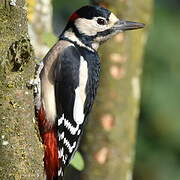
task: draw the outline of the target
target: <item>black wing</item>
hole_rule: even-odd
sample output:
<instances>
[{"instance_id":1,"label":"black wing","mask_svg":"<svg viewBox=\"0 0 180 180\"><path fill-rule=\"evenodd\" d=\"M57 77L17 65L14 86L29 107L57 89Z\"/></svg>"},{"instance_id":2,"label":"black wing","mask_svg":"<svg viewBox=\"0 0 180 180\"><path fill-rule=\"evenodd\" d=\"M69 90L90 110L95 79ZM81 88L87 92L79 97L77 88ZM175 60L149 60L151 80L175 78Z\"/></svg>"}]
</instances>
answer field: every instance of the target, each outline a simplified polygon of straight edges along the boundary
<instances>
[{"instance_id":1,"label":"black wing","mask_svg":"<svg viewBox=\"0 0 180 180\"><path fill-rule=\"evenodd\" d=\"M74 119L73 115L75 99L76 94L75 91L79 85L79 74L80 58L80 54L78 50L73 46L68 46L61 54L58 59L57 62L55 69L55 94L56 98L57 114L57 124L59 148L59 156L61 164L61 169L59 170L63 172L64 167L68 165L70 160L72 157L77 148L78 144L77 142L79 138L78 131L78 125Z\"/></svg>"}]
</instances>

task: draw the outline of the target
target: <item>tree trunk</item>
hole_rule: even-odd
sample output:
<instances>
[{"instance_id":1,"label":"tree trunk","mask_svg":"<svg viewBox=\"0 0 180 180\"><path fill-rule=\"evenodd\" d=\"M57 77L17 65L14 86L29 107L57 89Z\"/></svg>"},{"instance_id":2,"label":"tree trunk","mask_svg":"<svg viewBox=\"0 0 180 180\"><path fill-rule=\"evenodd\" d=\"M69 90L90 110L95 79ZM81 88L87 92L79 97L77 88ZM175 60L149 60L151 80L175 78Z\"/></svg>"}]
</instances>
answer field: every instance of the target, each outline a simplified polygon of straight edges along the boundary
<instances>
[{"instance_id":1,"label":"tree trunk","mask_svg":"<svg viewBox=\"0 0 180 180\"><path fill-rule=\"evenodd\" d=\"M34 74L34 54L27 34L28 30L27 25L26 13L24 5L24 0L0 0L0 57L1 55L0 64L0 179L31 180L37 179L39 180L43 179L43 149L41 144L37 135L36 124L34 118L34 108L32 91L27 89L27 84Z\"/></svg>"},{"instance_id":2,"label":"tree trunk","mask_svg":"<svg viewBox=\"0 0 180 180\"><path fill-rule=\"evenodd\" d=\"M101 64L102 64L100 86L98 90L98 95L87 127L86 136L81 147L85 157L86 165L85 170L82 174L82 179L87 180L132 180L132 171L135 152L136 134L137 120L139 112L140 90L140 77L142 73L142 59L144 48L147 38L147 27L143 29L119 34L105 44L100 50ZM105 0L100 2L100 5L104 6L113 11L119 18L140 22L144 22L146 25L150 23L152 12L152 0L145 1L141 0ZM93 1L93 3L97 3L97 1Z\"/></svg>"}]
</instances>

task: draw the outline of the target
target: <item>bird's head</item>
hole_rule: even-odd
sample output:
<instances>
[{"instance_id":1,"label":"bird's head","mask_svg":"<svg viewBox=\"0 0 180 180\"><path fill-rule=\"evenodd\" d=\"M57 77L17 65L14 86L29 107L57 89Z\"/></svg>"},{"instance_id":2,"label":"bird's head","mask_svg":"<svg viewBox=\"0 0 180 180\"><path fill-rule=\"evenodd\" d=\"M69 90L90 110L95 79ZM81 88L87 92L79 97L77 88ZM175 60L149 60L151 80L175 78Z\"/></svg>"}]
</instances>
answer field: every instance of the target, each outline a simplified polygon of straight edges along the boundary
<instances>
[{"instance_id":1,"label":"bird's head","mask_svg":"<svg viewBox=\"0 0 180 180\"><path fill-rule=\"evenodd\" d=\"M69 31L70 31L76 35L84 44L97 48L99 44L107 40L113 36L121 32L128 30L138 29L144 27L144 24L135 22L121 20L116 17L112 12L105 8L98 6L84 6L72 14L66 27L64 32Z\"/></svg>"}]
</instances>

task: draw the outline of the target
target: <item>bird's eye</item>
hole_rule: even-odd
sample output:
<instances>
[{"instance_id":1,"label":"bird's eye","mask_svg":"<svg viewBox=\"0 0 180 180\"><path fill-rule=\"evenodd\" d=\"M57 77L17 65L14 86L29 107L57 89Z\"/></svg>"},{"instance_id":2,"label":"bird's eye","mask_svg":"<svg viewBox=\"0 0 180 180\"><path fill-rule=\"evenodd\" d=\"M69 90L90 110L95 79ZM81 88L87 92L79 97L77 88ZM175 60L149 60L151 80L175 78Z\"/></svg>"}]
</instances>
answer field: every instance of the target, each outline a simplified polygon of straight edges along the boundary
<instances>
[{"instance_id":1,"label":"bird's eye","mask_svg":"<svg viewBox=\"0 0 180 180\"><path fill-rule=\"evenodd\" d=\"M101 25L105 25L106 23L106 21L104 19L100 18L98 18L97 21L98 24Z\"/></svg>"}]
</instances>

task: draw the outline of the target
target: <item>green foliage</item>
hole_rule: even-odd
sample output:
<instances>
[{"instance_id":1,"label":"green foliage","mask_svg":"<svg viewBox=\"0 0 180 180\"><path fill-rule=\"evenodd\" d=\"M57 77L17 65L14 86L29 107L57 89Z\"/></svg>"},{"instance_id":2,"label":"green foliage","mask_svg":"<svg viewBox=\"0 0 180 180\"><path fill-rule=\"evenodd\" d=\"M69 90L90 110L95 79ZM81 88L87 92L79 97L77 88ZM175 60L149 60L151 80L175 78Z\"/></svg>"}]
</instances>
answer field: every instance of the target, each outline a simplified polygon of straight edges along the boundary
<instances>
[{"instance_id":1,"label":"green foliage","mask_svg":"<svg viewBox=\"0 0 180 180\"><path fill-rule=\"evenodd\" d=\"M84 168L84 162L83 158L79 152L76 152L76 153L73 159L70 164L76 169L80 171L82 171Z\"/></svg>"}]
</instances>

